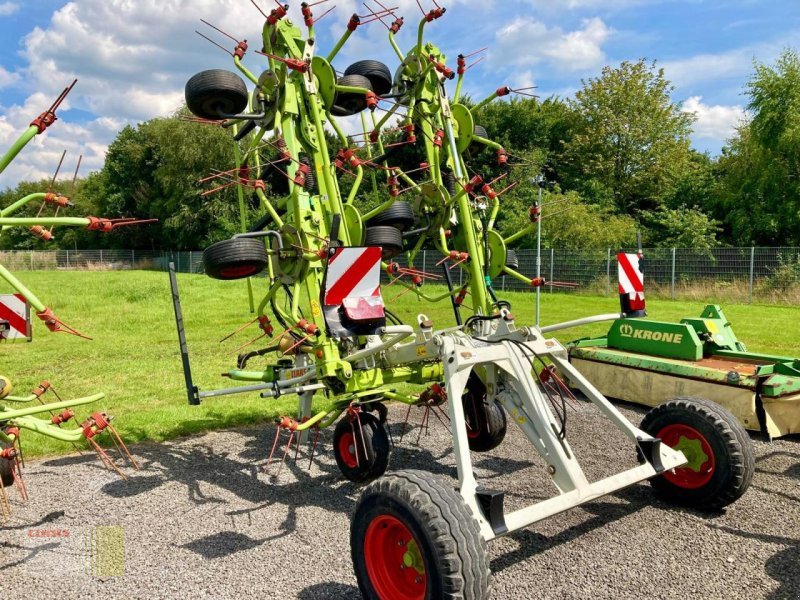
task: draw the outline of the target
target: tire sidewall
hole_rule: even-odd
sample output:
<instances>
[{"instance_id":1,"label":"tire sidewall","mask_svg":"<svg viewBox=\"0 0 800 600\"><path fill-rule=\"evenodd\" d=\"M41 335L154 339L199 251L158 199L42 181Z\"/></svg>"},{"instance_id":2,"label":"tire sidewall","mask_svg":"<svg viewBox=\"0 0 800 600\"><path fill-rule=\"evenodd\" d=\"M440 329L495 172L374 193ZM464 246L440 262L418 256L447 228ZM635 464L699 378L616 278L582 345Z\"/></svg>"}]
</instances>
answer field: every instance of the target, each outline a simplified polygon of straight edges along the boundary
<instances>
[{"instance_id":1,"label":"tire sidewall","mask_svg":"<svg viewBox=\"0 0 800 600\"><path fill-rule=\"evenodd\" d=\"M338 467L346 479L356 483L366 483L375 479L384 473L388 464L388 457L390 449L388 437L385 429L377 418L371 414L360 413L361 429L356 421L352 423L345 417L338 422L334 431L333 444L334 456ZM339 453L339 440L345 433L353 433L356 452L361 462L354 468L346 464ZM367 465L363 464L364 445L366 448L367 458L366 456ZM362 430L364 438L362 443L361 434Z\"/></svg>"},{"instance_id":2,"label":"tire sidewall","mask_svg":"<svg viewBox=\"0 0 800 600\"><path fill-rule=\"evenodd\" d=\"M715 464L714 472L707 484L695 489L683 488L672 483L662 476L651 480L653 487L679 501L688 504L702 504L712 499L729 485L733 477L732 468L732 462L726 442L714 425L699 412L677 407L670 407L653 417L647 425L645 430L655 437L666 426L676 424L684 424L695 429L705 438L712 450Z\"/></svg>"},{"instance_id":3,"label":"tire sidewall","mask_svg":"<svg viewBox=\"0 0 800 600\"><path fill-rule=\"evenodd\" d=\"M428 532L418 524L426 520L426 516L410 507L411 501L408 497L403 499L410 505L404 505L389 495L377 493L364 497L359 504L352 520L351 539L352 558L360 590L364 598L370 600L382 600L377 594L372 586L366 564L364 543L367 529L374 519L383 515L390 515L400 520L411 532L422 554L427 581L425 600L435 600L443 597L441 560L436 545Z\"/></svg>"}]
</instances>

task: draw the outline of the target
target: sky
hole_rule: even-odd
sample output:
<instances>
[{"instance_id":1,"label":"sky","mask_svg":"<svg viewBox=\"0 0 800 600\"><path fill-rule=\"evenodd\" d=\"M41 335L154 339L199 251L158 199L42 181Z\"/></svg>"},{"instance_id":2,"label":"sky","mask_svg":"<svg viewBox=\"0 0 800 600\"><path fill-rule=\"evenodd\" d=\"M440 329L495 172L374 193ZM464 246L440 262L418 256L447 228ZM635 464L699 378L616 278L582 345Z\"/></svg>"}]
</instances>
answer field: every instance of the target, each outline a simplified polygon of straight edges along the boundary
<instances>
[{"instance_id":1,"label":"sky","mask_svg":"<svg viewBox=\"0 0 800 600\"><path fill-rule=\"evenodd\" d=\"M456 56L489 47L484 60L468 71L463 89L474 99L481 99L503 84L516 88L536 85L538 96L572 97L586 79L598 76L603 66L641 58L656 60L674 85L673 100L697 116L692 140L694 148L717 155L746 115L745 86L755 62L772 63L785 47L797 47L800 30L800 0L444 0L439 3L448 9L445 16L427 26L427 37L445 51L454 69ZM23 180L51 176L64 149L68 151L62 177L71 178L79 155L83 155L81 175L101 168L108 145L123 126L170 114L182 106L184 83L196 72L210 68L234 69L230 57L198 36L195 28L228 45L223 37L199 22L201 18L252 44L245 62L256 74L265 68L266 59L256 54L263 18L249 0L0 0L0 151L4 151L74 78L80 80L59 113L60 120L45 134L36 138L0 177L0 190ZM360 27L333 62L339 72L359 59L381 59L394 71L399 61L389 47L385 27L375 22ZM313 9L318 16L333 4L337 8L317 24L318 47L324 55L342 33L351 13L367 14L363 5L355 0L330 0ZM407 23L397 38L403 51L413 45L421 13L415 0L392 0ZM301 25L300 2L290 2L290 19ZM274 0L255 0L268 11L275 6ZM420 0L426 9L434 8L433 0Z\"/></svg>"}]
</instances>

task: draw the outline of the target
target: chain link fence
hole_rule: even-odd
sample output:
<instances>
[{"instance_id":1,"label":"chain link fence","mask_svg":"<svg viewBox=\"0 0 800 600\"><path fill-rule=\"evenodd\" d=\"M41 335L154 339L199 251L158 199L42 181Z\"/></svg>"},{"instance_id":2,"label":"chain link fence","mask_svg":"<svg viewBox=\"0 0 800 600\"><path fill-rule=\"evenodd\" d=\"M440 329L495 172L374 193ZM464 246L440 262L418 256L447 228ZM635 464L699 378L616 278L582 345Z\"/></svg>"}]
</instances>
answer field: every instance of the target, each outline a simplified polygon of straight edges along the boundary
<instances>
[{"instance_id":1,"label":"chain link fence","mask_svg":"<svg viewBox=\"0 0 800 600\"><path fill-rule=\"evenodd\" d=\"M673 248L645 249L642 265L645 276L645 290L649 297L710 301L779 303L800 304L800 247L748 247L702 250ZM179 273L203 273L202 251L178 252L152 252L128 250L57 250L53 251L0 251L0 263L12 270L166 270L170 261L175 262ZM612 296L617 293L616 249L578 251L542 249L539 273L548 281L578 284L572 293ZM422 251L415 262L415 268L434 274L441 274L443 266L435 264L442 258L436 251ZM520 272L531 278L537 273L536 250L517 250ZM494 286L501 291L532 291L523 283L508 276L495 279ZM455 286L463 283L464 272L457 267L451 271ZM404 266L408 264L401 255L395 261ZM545 287L544 293L553 292L552 288Z\"/></svg>"}]
</instances>

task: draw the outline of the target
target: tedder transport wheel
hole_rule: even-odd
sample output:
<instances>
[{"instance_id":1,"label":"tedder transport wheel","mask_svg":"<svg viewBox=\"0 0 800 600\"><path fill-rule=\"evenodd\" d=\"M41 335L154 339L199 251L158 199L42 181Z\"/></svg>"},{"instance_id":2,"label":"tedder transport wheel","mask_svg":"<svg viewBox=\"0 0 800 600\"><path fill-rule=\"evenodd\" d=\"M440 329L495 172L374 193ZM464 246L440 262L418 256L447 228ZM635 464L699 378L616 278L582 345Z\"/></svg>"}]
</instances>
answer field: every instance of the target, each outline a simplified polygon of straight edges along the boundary
<instances>
[{"instance_id":1,"label":"tedder transport wheel","mask_svg":"<svg viewBox=\"0 0 800 600\"><path fill-rule=\"evenodd\" d=\"M519 271L519 259L517 254L515 250L509 248L506 255L505 266L506 267L515 271ZM504 271L501 276L505 276L506 274Z\"/></svg>"},{"instance_id":2,"label":"tedder transport wheel","mask_svg":"<svg viewBox=\"0 0 800 600\"><path fill-rule=\"evenodd\" d=\"M379 61L373 60L363 60L352 64L345 70L344 75L359 75L365 77L370 81L373 91L379 96L383 96L389 93L392 89L393 83L391 72L385 64Z\"/></svg>"},{"instance_id":3,"label":"tedder transport wheel","mask_svg":"<svg viewBox=\"0 0 800 600\"><path fill-rule=\"evenodd\" d=\"M668 471L651 480L651 484L665 500L703 510L717 510L730 504L743 495L749 486L755 469L753 448L748 434L733 415L719 404L699 398L678 397L656 407L647 413L640 428L672 448L683 452L689 462L686 466Z\"/></svg>"},{"instance_id":4,"label":"tedder transport wheel","mask_svg":"<svg viewBox=\"0 0 800 600\"><path fill-rule=\"evenodd\" d=\"M198 117L213 120L219 120L240 113L246 109L248 104L248 92L245 83L236 73L219 69L213 69L200 72L189 79L185 87L185 97L189 110Z\"/></svg>"},{"instance_id":5,"label":"tedder transport wheel","mask_svg":"<svg viewBox=\"0 0 800 600\"><path fill-rule=\"evenodd\" d=\"M402 201L395 201L391 206L371 219L367 223L367 227L380 226L389 226L397 228L401 231L405 231L413 227L415 219L413 210L408 202Z\"/></svg>"},{"instance_id":6,"label":"tedder transport wheel","mask_svg":"<svg viewBox=\"0 0 800 600\"><path fill-rule=\"evenodd\" d=\"M490 573L485 540L481 535L478 523L458 492L440 478L424 472L408 470L390 474L369 485L361 495L351 522L351 550L355 573L363 597L370 600L431 600L445 599L482 600L490 596Z\"/></svg>"},{"instance_id":7,"label":"tedder transport wheel","mask_svg":"<svg viewBox=\"0 0 800 600\"><path fill-rule=\"evenodd\" d=\"M223 280L233 280L245 278L255 275L266 269L268 258L264 243L261 239L249 238L232 238L215 243L204 250L203 255L203 263L206 274L211 278Z\"/></svg>"},{"instance_id":8,"label":"tedder transport wheel","mask_svg":"<svg viewBox=\"0 0 800 600\"><path fill-rule=\"evenodd\" d=\"M505 437L507 427L506 414L498 401L490 403L486 401L486 388L478 376L474 372L470 374L462 399L467 427L467 433L470 450L477 452L486 452L498 447Z\"/></svg>"},{"instance_id":9,"label":"tedder transport wheel","mask_svg":"<svg viewBox=\"0 0 800 600\"><path fill-rule=\"evenodd\" d=\"M13 460L11 459L0 458L0 479L4 487L12 486L15 480L13 472ZM3 450L12 446L11 444L0 442L0 450Z\"/></svg>"},{"instance_id":10,"label":"tedder transport wheel","mask_svg":"<svg viewBox=\"0 0 800 600\"><path fill-rule=\"evenodd\" d=\"M331 109L331 114L338 116L350 116L355 115L364 110L367 106L366 96L364 94L348 92L337 93L334 101L334 105ZM373 91L371 83L369 79L361 75L345 75L338 80L338 85L361 88Z\"/></svg>"},{"instance_id":11,"label":"tedder transport wheel","mask_svg":"<svg viewBox=\"0 0 800 600\"><path fill-rule=\"evenodd\" d=\"M335 458L342 473L348 480L358 483L363 483L371 481L379 477L385 472L388 465L390 450L389 439L385 428L375 416L363 412L359 414L360 426L358 420L351 421L346 417L340 420L335 427L333 442Z\"/></svg>"},{"instance_id":12,"label":"tedder transport wheel","mask_svg":"<svg viewBox=\"0 0 800 600\"><path fill-rule=\"evenodd\" d=\"M403 242L401 230L391 226L371 226L365 228L364 246L378 246L382 247L382 257L384 260L393 258L402 252L403 248Z\"/></svg>"}]
</instances>

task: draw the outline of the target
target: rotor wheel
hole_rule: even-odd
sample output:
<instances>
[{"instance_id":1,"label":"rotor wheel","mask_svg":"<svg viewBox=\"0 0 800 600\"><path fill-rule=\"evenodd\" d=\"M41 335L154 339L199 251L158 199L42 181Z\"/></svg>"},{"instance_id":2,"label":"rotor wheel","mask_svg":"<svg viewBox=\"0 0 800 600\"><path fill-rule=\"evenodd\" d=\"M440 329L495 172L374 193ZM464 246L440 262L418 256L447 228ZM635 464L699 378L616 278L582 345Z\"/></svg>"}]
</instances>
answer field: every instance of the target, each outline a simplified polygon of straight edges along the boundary
<instances>
[{"instance_id":1,"label":"rotor wheel","mask_svg":"<svg viewBox=\"0 0 800 600\"><path fill-rule=\"evenodd\" d=\"M488 139L489 138L487 130L483 126L475 124L474 127L473 136L482 137L480 138ZM486 146L478 142L474 142L469 145L469 150L471 154L476 154L484 150Z\"/></svg>"},{"instance_id":2,"label":"rotor wheel","mask_svg":"<svg viewBox=\"0 0 800 600\"><path fill-rule=\"evenodd\" d=\"M367 227L382 226L389 226L397 228L402 232L412 228L415 222L414 212L409 203L403 201L397 200L385 210L369 220L367 223Z\"/></svg>"},{"instance_id":3,"label":"rotor wheel","mask_svg":"<svg viewBox=\"0 0 800 600\"><path fill-rule=\"evenodd\" d=\"M241 77L235 73L220 69L212 69L198 73L188 80L185 87L185 97L188 108L196 117L212 120L220 120L242 112L247 108L249 99L247 88Z\"/></svg>"},{"instance_id":4,"label":"rotor wheel","mask_svg":"<svg viewBox=\"0 0 800 600\"><path fill-rule=\"evenodd\" d=\"M440 478L424 472L408 470L388 475L368 486L361 495L351 522L351 552L355 573L362 596L367 599L394 600L454 599L484 600L490 596L490 573L485 540L481 535L479 525L459 493Z\"/></svg>"},{"instance_id":5,"label":"rotor wheel","mask_svg":"<svg viewBox=\"0 0 800 600\"><path fill-rule=\"evenodd\" d=\"M360 412L357 419L343 418L337 424L334 431L333 445L336 462L345 478L356 483L365 483L373 480L383 475L388 465L390 446L386 429L379 419L369 413Z\"/></svg>"},{"instance_id":6,"label":"rotor wheel","mask_svg":"<svg viewBox=\"0 0 800 600\"><path fill-rule=\"evenodd\" d=\"M469 448L475 452L488 452L501 444L507 432L507 419L501 404L497 401L488 402L486 398L486 389L484 384L473 371L469 377L462 400L467 428L467 433Z\"/></svg>"},{"instance_id":7,"label":"rotor wheel","mask_svg":"<svg viewBox=\"0 0 800 600\"><path fill-rule=\"evenodd\" d=\"M363 60L352 64L345 70L344 76L359 75L367 78L370 82L373 90L379 97L390 93L393 86L393 79L390 69L382 62L375 60Z\"/></svg>"},{"instance_id":8,"label":"rotor wheel","mask_svg":"<svg viewBox=\"0 0 800 600\"><path fill-rule=\"evenodd\" d=\"M515 250L507 248L506 253L505 267L506 267L515 271L519 271L519 259L517 254ZM505 276L506 274L503 270L501 276Z\"/></svg>"},{"instance_id":9,"label":"rotor wheel","mask_svg":"<svg viewBox=\"0 0 800 600\"><path fill-rule=\"evenodd\" d=\"M402 252L403 248L403 240L401 231L395 227L382 225L365 227L364 246L380 246L382 249L382 259L387 260L393 258Z\"/></svg>"},{"instance_id":10,"label":"rotor wheel","mask_svg":"<svg viewBox=\"0 0 800 600\"><path fill-rule=\"evenodd\" d=\"M335 116L350 116L355 115L363 111L367 106L366 98L365 94L346 92L337 92L334 102L330 112ZM346 75L338 79L338 85L361 88L368 90L374 91L371 83L369 79L362 75Z\"/></svg>"},{"instance_id":11,"label":"rotor wheel","mask_svg":"<svg viewBox=\"0 0 800 600\"><path fill-rule=\"evenodd\" d=\"M679 397L656 407L647 413L641 425L641 429L672 448L683 452L688 461L686 465L664 472L661 476L651 479L651 485L664 500L672 503L690 506L702 510L718 510L732 503L742 496L750 485L755 469L754 455L751 441L746 431L735 417L722 406L704 399L688 397Z\"/></svg>"},{"instance_id":12,"label":"rotor wheel","mask_svg":"<svg viewBox=\"0 0 800 600\"><path fill-rule=\"evenodd\" d=\"M226 240L220 241L205 249L203 253L203 261L205 273L212 278L222 280L235 280L250 277L258 274L266 268L268 261L268 255L263 241L255 238L233 238Z\"/></svg>"}]
</instances>

